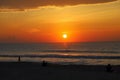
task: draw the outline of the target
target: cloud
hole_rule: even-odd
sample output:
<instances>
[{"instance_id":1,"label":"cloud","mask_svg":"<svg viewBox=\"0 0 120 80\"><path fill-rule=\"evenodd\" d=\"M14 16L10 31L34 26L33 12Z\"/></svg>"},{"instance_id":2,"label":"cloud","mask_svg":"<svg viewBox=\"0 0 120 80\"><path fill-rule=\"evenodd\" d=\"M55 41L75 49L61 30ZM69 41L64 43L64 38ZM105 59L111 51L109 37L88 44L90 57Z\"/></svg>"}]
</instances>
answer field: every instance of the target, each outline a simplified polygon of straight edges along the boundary
<instances>
[{"instance_id":1,"label":"cloud","mask_svg":"<svg viewBox=\"0 0 120 80\"><path fill-rule=\"evenodd\" d=\"M52 5L57 6L62 6L71 5L86 4L90 4L103 3L115 1L117 0L0 0L0 9L20 9L20 10L24 9L22 10L27 9L31 9L44 6L54 6Z\"/></svg>"}]
</instances>

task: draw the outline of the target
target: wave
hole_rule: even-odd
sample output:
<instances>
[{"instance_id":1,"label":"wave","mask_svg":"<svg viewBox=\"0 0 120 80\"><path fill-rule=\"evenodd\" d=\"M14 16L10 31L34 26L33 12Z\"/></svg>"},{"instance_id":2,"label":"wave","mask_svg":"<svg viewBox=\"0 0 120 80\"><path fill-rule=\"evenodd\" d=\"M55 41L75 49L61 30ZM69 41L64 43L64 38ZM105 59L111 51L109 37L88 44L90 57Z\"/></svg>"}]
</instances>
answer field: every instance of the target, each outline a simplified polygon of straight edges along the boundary
<instances>
[{"instance_id":1,"label":"wave","mask_svg":"<svg viewBox=\"0 0 120 80\"><path fill-rule=\"evenodd\" d=\"M120 51L116 50L117 51L113 50L115 51L109 50L82 50L78 49L80 50L76 49L57 49L59 50L53 49L48 50L34 49L12 49L8 50L4 49L6 50L2 49L4 50L0 50L0 52L53 52L54 54L54 52L67 53L73 53L71 52L78 53L120 53Z\"/></svg>"},{"instance_id":2,"label":"wave","mask_svg":"<svg viewBox=\"0 0 120 80\"><path fill-rule=\"evenodd\" d=\"M80 56L67 55L0 55L0 57L22 57L35 58L69 58L82 59L80 58L85 59L120 59L120 56L82 56L78 55Z\"/></svg>"},{"instance_id":3,"label":"wave","mask_svg":"<svg viewBox=\"0 0 120 80\"><path fill-rule=\"evenodd\" d=\"M92 51L88 50L90 51L86 51L74 50L44 50L39 52L63 52L67 53L71 52L82 53L120 53L119 51L101 51L103 50L99 51Z\"/></svg>"}]
</instances>

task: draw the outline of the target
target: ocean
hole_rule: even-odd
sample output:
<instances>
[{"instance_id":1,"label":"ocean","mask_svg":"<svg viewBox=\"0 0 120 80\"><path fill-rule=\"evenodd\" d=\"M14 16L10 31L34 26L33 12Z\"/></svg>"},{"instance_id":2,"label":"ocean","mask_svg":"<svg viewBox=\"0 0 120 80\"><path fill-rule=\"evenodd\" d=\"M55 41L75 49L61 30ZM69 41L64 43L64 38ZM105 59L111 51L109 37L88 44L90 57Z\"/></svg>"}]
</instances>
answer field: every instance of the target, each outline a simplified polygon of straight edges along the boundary
<instances>
[{"instance_id":1,"label":"ocean","mask_svg":"<svg viewBox=\"0 0 120 80\"><path fill-rule=\"evenodd\" d=\"M18 60L19 59L13 56L22 56L21 59L21 61L28 62L40 62L44 60L45 61L50 62L48 63L53 63L67 65L71 64L74 65L104 65L109 64L116 65L120 65L120 42L82 42L84 43L80 42L82 43L20 43L0 43L0 61L3 62L9 62L7 61L13 62L17 62Z\"/></svg>"}]
</instances>

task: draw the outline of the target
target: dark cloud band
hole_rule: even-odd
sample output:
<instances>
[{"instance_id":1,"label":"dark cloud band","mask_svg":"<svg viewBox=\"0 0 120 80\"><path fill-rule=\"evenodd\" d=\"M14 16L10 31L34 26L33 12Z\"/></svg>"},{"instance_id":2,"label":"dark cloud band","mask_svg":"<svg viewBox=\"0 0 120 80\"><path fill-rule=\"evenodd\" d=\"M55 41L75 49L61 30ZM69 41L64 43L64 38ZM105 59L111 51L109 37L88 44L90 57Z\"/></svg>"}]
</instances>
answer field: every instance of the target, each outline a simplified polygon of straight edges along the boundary
<instances>
[{"instance_id":1,"label":"dark cloud band","mask_svg":"<svg viewBox=\"0 0 120 80\"><path fill-rule=\"evenodd\" d=\"M92 4L99 3L103 3L115 1L117 0L0 0L0 8L5 9L26 9L37 8L38 7L51 5L58 6L75 5L82 4Z\"/></svg>"}]
</instances>

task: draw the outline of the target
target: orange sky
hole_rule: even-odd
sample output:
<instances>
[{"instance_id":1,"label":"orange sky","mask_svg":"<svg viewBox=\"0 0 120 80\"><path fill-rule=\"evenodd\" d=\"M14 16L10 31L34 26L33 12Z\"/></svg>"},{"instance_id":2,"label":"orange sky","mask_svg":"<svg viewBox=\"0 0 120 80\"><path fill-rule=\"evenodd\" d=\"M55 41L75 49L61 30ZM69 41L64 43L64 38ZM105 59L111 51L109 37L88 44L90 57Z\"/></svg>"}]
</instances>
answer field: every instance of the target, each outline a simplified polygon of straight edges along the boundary
<instances>
[{"instance_id":1,"label":"orange sky","mask_svg":"<svg viewBox=\"0 0 120 80\"><path fill-rule=\"evenodd\" d=\"M120 41L120 36L119 38L120 32L120 0L117 1L104 3L90 4L79 4L75 5L59 6L44 6L37 8L25 9L22 11L17 8L17 10L15 9L1 8L1 3L0 6L0 43L3 42L65 42L63 41L72 42L81 42L100 41ZM68 34L68 37L65 41L62 36L64 33Z\"/></svg>"}]
</instances>

